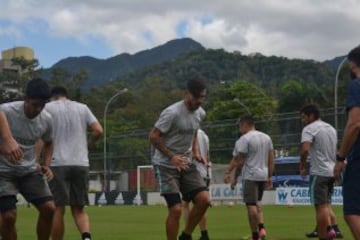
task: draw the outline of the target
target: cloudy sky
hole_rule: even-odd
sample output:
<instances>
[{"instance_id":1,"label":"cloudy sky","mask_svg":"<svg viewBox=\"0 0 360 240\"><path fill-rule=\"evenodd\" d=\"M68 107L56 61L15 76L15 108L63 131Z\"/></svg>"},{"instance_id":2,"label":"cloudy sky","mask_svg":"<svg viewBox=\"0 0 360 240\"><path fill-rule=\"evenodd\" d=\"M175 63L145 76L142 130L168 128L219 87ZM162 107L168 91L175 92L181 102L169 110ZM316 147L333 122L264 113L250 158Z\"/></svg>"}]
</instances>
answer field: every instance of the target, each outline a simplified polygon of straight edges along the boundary
<instances>
[{"instance_id":1,"label":"cloudy sky","mask_svg":"<svg viewBox=\"0 0 360 240\"><path fill-rule=\"evenodd\" d=\"M197 41L207 48L222 48L228 51L238 50L244 54L259 52L265 55L274 55L292 58L303 58L321 61L345 54L352 48L360 43L360 0L354 0L205 0L201 1L189 0L0 0L0 51L16 46L27 46L35 49L35 56L43 67L49 67L67 56L91 56L102 59L126 52L131 54L163 44L168 41L176 38L189 37Z\"/></svg>"}]
</instances>

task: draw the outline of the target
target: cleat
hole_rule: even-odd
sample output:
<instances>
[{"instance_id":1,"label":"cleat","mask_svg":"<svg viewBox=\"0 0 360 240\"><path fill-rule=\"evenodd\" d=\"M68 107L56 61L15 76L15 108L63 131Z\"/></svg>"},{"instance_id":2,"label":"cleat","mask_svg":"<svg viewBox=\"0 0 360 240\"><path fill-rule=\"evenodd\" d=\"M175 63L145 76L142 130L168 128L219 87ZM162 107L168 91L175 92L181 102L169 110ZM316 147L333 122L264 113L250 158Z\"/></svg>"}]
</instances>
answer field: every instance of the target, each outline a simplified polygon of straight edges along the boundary
<instances>
[{"instance_id":1,"label":"cleat","mask_svg":"<svg viewBox=\"0 0 360 240\"><path fill-rule=\"evenodd\" d=\"M340 231L336 231L336 235L335 238L340 239L344 238L343 237L342 233Z\"/></svg>"},{"instance_id":2,"label":"cleat","mask_svg":"<svg viewBox=\"0 0 360 240\"><path fill-rule=\"evenodd\" d=\"M336 237L336 233L334 229L330 229L328 232L327 240L332 240Z\"/></svg>"},{"instance_id":3,"label":"cleat","mask_svg":"<svg viewBox=\"0 0 360 240\"><path fill-rule=\"evenodd\" d=\"M318 238L318 232L315 230L309 233L307 233L304 235L308 238Z\"/></svg>"},{"instance_id":4,"label":"cleat","mask_svg":"<svg viewBox=\"0 0 360 240\"><path fill-rule=\"evenodd\" d=\"M265 229L263 227L259 232L259 238L262 240L266 240L266 234L267 234Z\"/></svg>"}]
</instances>

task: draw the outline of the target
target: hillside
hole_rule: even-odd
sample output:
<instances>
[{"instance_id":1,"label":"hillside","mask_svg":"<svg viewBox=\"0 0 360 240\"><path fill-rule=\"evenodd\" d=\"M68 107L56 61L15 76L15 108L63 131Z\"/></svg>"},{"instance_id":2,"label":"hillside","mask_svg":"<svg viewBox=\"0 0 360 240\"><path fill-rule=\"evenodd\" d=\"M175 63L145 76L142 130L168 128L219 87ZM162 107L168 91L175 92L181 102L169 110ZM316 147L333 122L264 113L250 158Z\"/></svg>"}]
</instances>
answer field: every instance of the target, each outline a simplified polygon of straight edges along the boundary
<instances>
[{"instance_id":1,"label":"hillside","mask_svg":"<svg viewBox=\"0 0 360 240\"><path fill-rule=\"evenodd\" d=\"M195 50L204 49L202 45L191 39L186 38L180 39L172 40L164 44L151 49L142 51L132 55L127 53L123 53L107 59L99 59L88 56L76 57L71 57L61 60L48 69L44 70L43 76L48 79L51 77L51 70L58 68L62 68L72 74L73 74L82 69L86 70L89 76L88 81L84 84L83 88L90 88L96 86L102 86L106 85L110 82L119 77L141 69L145 67L149 67L175 58Z\"/></svg>"}]
</instances>

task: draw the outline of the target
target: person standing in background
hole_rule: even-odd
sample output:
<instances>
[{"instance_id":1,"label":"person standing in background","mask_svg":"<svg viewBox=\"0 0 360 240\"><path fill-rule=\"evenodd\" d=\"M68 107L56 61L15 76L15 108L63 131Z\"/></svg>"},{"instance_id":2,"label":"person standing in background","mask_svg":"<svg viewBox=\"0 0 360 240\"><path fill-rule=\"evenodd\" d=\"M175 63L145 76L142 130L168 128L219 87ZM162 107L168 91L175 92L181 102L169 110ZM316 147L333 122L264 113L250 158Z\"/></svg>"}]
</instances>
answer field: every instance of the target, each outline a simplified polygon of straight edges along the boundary
<instances>
[{"instance_id":1,"label":"person standing in background","mask_svg":"<svg viewBox=\"0 0 360 240\"><path fill-rule=\"evenodd\" d=\"M53 221L52 240L60 240L64 239L64 222L65 206L69 205L76 225L81 235L81 240L91 240L90 225L89 217L84 207L89 204L88 198L89 170L89 166L88 149L95 147L97 142L103 134L103 128L91 111L86 105L78 102L69 100L67 90L63 87L54 87L52 90L52 96L53 100L46 105L46 110L52 115L54 130L53 136L54 142L54 153L51 161L45 162L46 166L50 166L54 174L54 178L49 182L51 190L54 196L56 209ZM87 133L88 128L92 131L88 142Z\"/></svg>"},{"instance_id":2,"label":"person standing in background","mask_svg":"<svg viewBox=\"0 0 360 240\"><path fill-rule=\"evenodd\" d=\"M335 164L335 159L337 143L337 134L335 129L329 124L320 119L320 112L317 106L313 105L307 105L300 110L301 120L304 125L301 136L300 161L300 174L303 178L307 176L306 161L310 155L310 199L315 208L318 237L323 240L336 238L336 232L331 225L331 197L334 185L334 175L333 171Z\"/></svg>"},{"instance_id":3,"label":"person standing in background","mask_svg":"<svg viewBox=\"0 0 360 240\"><path fill-rule=\"evenodd\" d=\"M231 181L231 172L235 169L241 173L243 184L243 200L245 203L247 208L249 224L252 232L251 240L266 239L267 234L265 229L263 213L259 204L261 202L265 188L272 186L272 177L274 169L274 152L272 140L268 135L255 129L255 122L253 116L243 116L239 122L239 128L242 135L236 142L233 152L233 157L224 176L224 182L234 185L236 180Z\"/></svg>"},{"instance_id":4,"label":"person standing in background","mask_svg":"<svg viewBox=\"0 0 360 240\"><path fill-rule=\"evenodd\" d=\"M199 153L205 161L205 162L194 161L194 163L201 176L204 180L208 189L209 189L210 184L211 180L211 168L209 144L209 139L207 135L203 130L199 129L198 128L196 136L196 140L198 144ZM207 225L207 219L206 212L201 219L198 225L199 225L201 232L201 236L198 240L209 240ZM190 202L184 201L183 202L184 217L186 223L188 220L190 208Z\"/></svg>"}]
</instances>

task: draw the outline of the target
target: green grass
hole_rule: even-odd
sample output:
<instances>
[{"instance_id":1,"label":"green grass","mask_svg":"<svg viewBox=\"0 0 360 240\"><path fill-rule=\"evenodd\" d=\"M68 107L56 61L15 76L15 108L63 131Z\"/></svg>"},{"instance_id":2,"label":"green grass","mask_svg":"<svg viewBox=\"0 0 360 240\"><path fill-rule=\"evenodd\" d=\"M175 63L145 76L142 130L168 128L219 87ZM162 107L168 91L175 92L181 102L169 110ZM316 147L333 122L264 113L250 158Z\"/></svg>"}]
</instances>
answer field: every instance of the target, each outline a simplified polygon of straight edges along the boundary
<instances>
[{"instance_id":1,"label":"green grass","mask_svg":"<svg viewBox=\"0 0 360 240\"><path fill-rule=\"evenodd\" d=\"M165 229L164 224L168 209L164 206L102 206L104 207L91 206L86 209L90 216L93 239L98 240L160 240L165 239ZM295 206L290 208L286 206L263 206L263 210L265 215L265 225L267 229L269 240L300 240L305 239L304 233L312 230L315 224L314 211L313 207L307 206ZM226 206L215 206L209 209L208 214L208 227L211 240L239 240L250 234L247 218L246 209L244 205L237 205L232 207ZM18 239L35 239L35 228L37 216L37 212L35 208L28 208L24 206L19 206L18 211L17 230L18 228ZM66 229L65 240L77 240L81 238L73 222L69 209L67 209L66 220ZM340 206L335 206L334 208L340 227L344 234L346 239L352 239L349 231L342 217L342 210ZM193 235L194 240L199 239L199 229L196 229Z\"/></svg>"}]
</instances>

